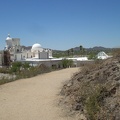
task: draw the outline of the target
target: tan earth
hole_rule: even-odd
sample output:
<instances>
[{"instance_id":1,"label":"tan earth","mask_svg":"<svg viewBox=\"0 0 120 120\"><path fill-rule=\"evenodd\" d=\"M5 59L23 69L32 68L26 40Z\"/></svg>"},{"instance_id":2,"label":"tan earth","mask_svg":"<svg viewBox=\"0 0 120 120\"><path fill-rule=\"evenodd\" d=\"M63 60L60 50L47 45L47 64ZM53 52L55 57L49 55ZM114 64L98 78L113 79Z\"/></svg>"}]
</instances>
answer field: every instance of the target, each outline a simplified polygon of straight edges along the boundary
<instances>
[{"instance_id":1,"label":"tan earth","mask_svg":"<svg viewBox=\"0 0 120 120\"><path fill-rule=\"evenodd\" d=\"M61 70L48 73L37 76L32 78L24 79L9 83L0 86L0 120L78 120L78 119L65 114L63 110L57 104L59 97L58 95L64 82L68 80L69 80L73 73L74 73L79 70L77 69L79 68L70 68L62 70Z\"/></svg>"}]
</instances>

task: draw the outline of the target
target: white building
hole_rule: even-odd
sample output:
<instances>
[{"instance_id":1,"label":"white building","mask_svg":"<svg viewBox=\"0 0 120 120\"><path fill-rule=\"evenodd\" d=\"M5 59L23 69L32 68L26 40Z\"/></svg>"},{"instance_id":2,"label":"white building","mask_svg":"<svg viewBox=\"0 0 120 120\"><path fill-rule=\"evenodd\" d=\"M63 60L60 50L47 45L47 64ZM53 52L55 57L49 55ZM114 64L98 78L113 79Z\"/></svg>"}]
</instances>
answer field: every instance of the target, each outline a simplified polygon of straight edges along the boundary
<instances>
[{"instance_id":1,"label":"white building","mask_svg":"<svg viewBox=\"0 0 120 120\"><path fill-rule=\"evenodd\" d=\"M32 59L47 59L52 58L52 51L51 49L47 49L43 48L42 47L40 44L36 43L32 46L32 48L28 50L21 46L20 43L20 39L18 38L11 38L9 34L8 33L8 37L6 39L6 43L5 50L8 50L10 53L10 57L12 61L19 61L26 60L31 58Z\"/></svg>"},{"instance_id":2,"label":"white building","mask_svg":"<svg viewBox=\"0 0 120 120\"><path fill-rule=\"evenodd\" d=\"M60 67L62 60L66 58L53 58L52 55L52 50L50 49L43 48L40 44L36 43L30 48L24 47L26 46L21 46L20 43L20 39L18 38L11 38L9 34L8 33L8 37L6 39L6 45L4 50L8 50L10 53L10 58L12 61L16 61L27 62L31 64L29 65L36 66L41 64L45 64L47 66L52 67L50 66L55 66ZM73 60L73 62L75 66L79 66L85 62L86 64L86 62L90 62L87 57L77 57L75 58L67 58L65 59L69 59Z\"/></svg>"},{"instance_id":3,"label":"white building","mask_svg":"<svg viewBox=\"0 0 120 120\"><path fill-rule=\"evenodd\" d=\"M103 52L99 52L97 55L97 59L106 59L112 56L108 56L105 52L101 51Z\"/></svg>"}]
</instances>

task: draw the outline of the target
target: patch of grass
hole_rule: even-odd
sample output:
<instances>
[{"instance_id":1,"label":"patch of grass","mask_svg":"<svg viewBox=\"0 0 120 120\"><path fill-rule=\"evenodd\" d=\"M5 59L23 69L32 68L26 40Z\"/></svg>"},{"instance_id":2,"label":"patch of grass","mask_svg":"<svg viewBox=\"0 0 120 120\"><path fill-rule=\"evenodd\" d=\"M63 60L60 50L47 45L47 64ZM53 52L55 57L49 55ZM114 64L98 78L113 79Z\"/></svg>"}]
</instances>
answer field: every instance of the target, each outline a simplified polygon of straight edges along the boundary
<instances>
[{"instance_id":1,"label":"patch of grass","mask_svg":"<svg viewBox=\"0 0 120 120\"><path fill-rule=\"evenodd\" d=\"M5 74L9 73L9 69L5 67L6 68L0 68L0 73L5 73Z\"/></svg>"},{"instance_id":2,"label":"patch of grass","mask_svg":"<svg viewBox=\"0 0 120 120\"><path fill-rule=\"evenodd\" d=\"M0 85L10 82L15 81L17 79L15 78L10 78L2 77L0 80Z\"/></svg>"}]
</instances>

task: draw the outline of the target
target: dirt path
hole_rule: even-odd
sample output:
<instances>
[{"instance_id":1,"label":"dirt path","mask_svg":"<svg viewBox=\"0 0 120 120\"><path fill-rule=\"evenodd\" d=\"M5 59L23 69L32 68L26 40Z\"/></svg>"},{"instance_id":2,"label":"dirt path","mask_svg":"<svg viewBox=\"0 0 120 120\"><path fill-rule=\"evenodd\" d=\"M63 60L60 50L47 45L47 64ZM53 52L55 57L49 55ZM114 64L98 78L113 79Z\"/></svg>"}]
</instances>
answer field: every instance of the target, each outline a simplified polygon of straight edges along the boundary
<instances>
[{"instance_id":1,"label":"dirt path","mask_svg":"<svg viewBox=\"0 0 120 120\"><path fill-rule=\"evenodd\" d=\"M0 86L0 120L75 120L75 118L72 118L68 116L64 116L62 111L61 108L56 105L56 101L58 100L58 95L57 95L59 92L63 82L64 82L70 78L74 72L78 71L78 68L69 68L67 69L66 69L49 73L37 76L33 78L19 80L14 82L3 85Z\"/></svg>"}]
</instances>

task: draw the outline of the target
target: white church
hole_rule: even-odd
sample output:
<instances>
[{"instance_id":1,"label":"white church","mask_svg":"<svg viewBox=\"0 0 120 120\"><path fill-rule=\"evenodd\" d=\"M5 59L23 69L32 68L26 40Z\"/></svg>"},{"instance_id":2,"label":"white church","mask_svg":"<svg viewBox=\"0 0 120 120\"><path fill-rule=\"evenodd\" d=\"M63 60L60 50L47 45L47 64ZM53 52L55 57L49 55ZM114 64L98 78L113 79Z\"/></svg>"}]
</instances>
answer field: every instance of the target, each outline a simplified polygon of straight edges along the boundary
<instances>
[{"instance_id":1,"label":"white church","mask_svg":"<svg viewBox=\"0 0 120 120\"><path fill-rule=\"evenodd\" d=\"M36 43L33 45L31 49L27 49L24 47L20 45L20 38L11 38L9 33L8 36L6 39L6 45L4 49L4 50L8 50L10 53L10 57L12 61L20 61L30 59L36 59L34 60L39 59L48 59L52 58L52 51L51 49L47 49L43 48L42 47L40 44Z\"/></svg>"},{"instance_id":2,"label":"white church","mask_svg":"<svg viewBox=\"0 0 120 120\"><path fill-rule=\"evenodd\" d=\"M63 59L68 59L72 60L74 65L76 66L80 66L81 63L86 62L84 63L89 62L88 58L86 57L75 57L71 58L67 57L59 58L53 58L52 55L52 50L47 48L44 48L38 43L33 44L32 47L26 47L21 45L20 42L20 38L11 38L10 35L9 33L6 39L6 45L4 49L4 51L9 51L10 55L10 60L13 61L19 61L25 63L23 62L27 62L31 64L29 65L36 66L41 64L45 64L45 65L50 67L53 66L60 67L62 64L61 63ZM0 57L1 65L2 63L2 57L1 57ZM0 56L1 56L3 55L1 53Z\"/></svg>"}]
</instances>

